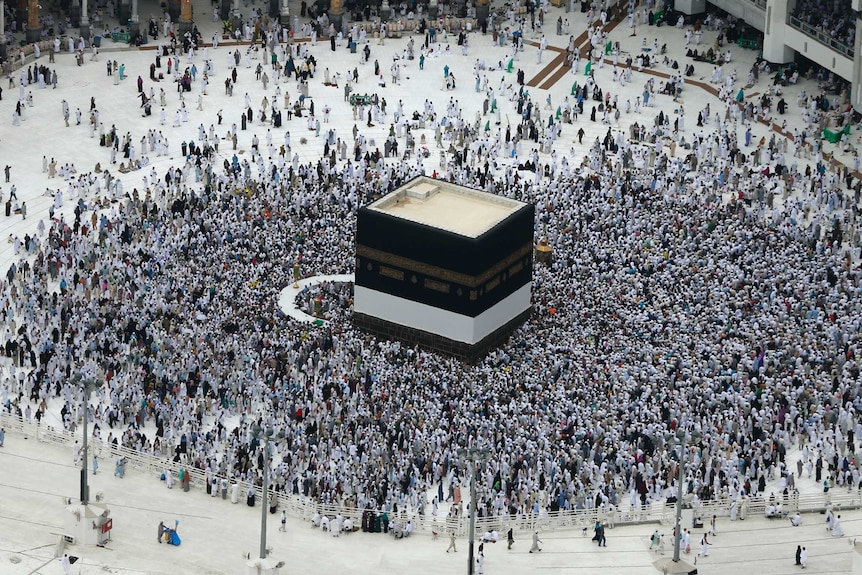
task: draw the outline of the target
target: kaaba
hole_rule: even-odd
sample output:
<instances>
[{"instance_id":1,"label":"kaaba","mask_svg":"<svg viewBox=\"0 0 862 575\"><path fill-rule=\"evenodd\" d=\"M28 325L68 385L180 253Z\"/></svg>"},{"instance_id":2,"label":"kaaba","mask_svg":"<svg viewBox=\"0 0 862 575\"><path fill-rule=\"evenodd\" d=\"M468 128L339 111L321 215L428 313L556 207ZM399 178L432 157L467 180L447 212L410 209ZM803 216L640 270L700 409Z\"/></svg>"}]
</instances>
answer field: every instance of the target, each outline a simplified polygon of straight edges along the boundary
<instances>
[{"instance_id":1,"label":"kaaba","mask_svg":"<svg viewBox=\"0 0 862 575\"><path fill-rule=\"evenodd\" d=\"M533 205L426 177L417 177L390 193L359 209L357 216L354 322L359 329L473 362L504 341L531 313L531 299L534 211Z\"/></svg>"}]
</instances>

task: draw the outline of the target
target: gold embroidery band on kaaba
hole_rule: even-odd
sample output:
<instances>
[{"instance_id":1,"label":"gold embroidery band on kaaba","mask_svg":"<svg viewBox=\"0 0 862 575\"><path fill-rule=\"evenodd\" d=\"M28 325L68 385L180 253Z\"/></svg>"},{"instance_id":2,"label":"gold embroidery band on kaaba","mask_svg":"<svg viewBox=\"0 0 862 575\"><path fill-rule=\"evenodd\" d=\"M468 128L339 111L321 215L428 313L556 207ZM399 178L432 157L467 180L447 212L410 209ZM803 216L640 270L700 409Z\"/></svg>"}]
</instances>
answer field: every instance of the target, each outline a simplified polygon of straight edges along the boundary
<instances>
[{"instance_id":1,"label":"gold embroidery band on kaaba","mask_svg":"<svg viewBox=\"0 0 862 575\"><path fill-rule=\"evenodd\" d=\"M380 274L387 277L401 281L405 280L404 279L404 271L395 269L385 266L380 266L379 271Z\"/></svg>"},{"instance_id":2,"label":"gold embroidery band on kaaba","mask_svg":"<svg viewBox=\"0 0 862 575\"><path fill-rule=\"evenodd\" d=\"M444 282L440 282L429 278L424 279L424 288L430 289L444 293L448 294L450 291L450 284Z\"/></svg>"},{"instance_id":3,"label":"gold embroidery band on kaaba","mask_svg":"<svg viewBox=\"0 0 862 575\"><path fill-rule=\"evenodd\" d=\"M365 246L357 245L356 252L358 256L364 257L383 264L423 274L423 275L469 287L476 287L480 286L507 268L511 267L513 273L522 269L523 264L517 261L532 253L533 247L532 243L527 243L520 248L510 254L490 268L479 275L469 275L432 265ZM390 277L394 275L384 274Z\"/></svg>"}]
</instances>

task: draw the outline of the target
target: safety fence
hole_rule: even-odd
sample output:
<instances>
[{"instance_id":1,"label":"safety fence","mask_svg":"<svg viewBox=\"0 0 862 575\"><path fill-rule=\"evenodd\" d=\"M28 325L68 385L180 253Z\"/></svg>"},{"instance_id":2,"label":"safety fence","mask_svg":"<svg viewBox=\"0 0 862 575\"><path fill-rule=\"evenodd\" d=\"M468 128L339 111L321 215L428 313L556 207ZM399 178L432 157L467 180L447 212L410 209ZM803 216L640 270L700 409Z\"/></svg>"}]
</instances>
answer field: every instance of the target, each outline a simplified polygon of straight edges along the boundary
<instances>
[{"instance_id":1,"label":"safety fence","mask_svg":"<svg viewBox=\"0 0 862 575\"><path fill-rule=\"evenodd\" d=\"M503 535L510 527L516 532L589 529L599 522L612 529L617 525L652 523L674 524L676 511L674 503L654 502L640 507L578 509L528 514L477 517L475 523L478 534L496 530ZM132 470L149 475L156 480L169 471L177 478L181 471L189 476L190 489L204 491L214 475L171 459L137 451L124 446L115 446L101 440L90 439L89 448L102 460L124 458L126 472ZM317 515L350 519L357 529L362 525L363 510L349 504L332 505L316 502L307 497L270 490L271 507L285 511L288 516L309 521ZM861 508L860 491L834 488L825 493L799 494L786 497L778 496L786 513L802 513L821 512L828 508L836 510ZM387 512L388 518L403 526L411 520L414 532L468 534L469 519L466 515L452 516L437 516L414 509ZM34 438L38 441L67 447L82 438L79 434L39 424L3 412L0 416L0 425L9 433ZM216 475L218 496L245 503L251 484ZM728 500L701 501L690 511L696 518L731 517L731 504ZM739 511L743 515L763 515L769 502L768 497L745 498ZM263 499L257 496L256 505L263 504ZM383 511L375 510L378 517ZM255 486L257 494L262 490Z\"/></svg>"},{"instance_id":2,"label":"safety fence","mask_svg":"<svg viewBox=\"0 0 862 575\"><path fill-rule=\"evenodd\" d=\"M862 507L862 497L857 489L836 488L824 493L792 494L785 496L777 494L771 502L771 496L746 497L738 502L735 513L729 500L712 500L699 502L695 507L690 509L693 519L706 521L713 516L740 519L750 516L766 516L767 506L781 504L781 513L770 516L775 518L786 517L797 512L802 513L816 513L831 509L836 512L845 509L857 509ZM676 507L673 503L665 505L661 522L667 525L675 524Z\"/></svg>"}]
</instances>

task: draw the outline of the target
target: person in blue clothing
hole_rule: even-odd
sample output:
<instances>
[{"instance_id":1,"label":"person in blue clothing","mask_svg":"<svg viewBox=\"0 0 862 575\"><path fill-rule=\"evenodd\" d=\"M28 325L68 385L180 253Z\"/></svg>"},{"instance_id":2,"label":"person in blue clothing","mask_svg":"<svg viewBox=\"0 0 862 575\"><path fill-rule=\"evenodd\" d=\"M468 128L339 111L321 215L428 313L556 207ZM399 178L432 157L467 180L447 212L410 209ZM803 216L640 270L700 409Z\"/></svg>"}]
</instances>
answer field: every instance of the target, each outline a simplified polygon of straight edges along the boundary
<instances>
[{"instance_id":1,"label":"person in blue clothing","mask_svg":"<svg viewBox=\"0 0 862 575\"><path fill-rule=\"evenodd\" d=\"M123 456L119 456L116 461L115 468L114 476L117 476L123 479L125 470L124 469L125 464L125 460Z\"/></svg>"}]
</instances>

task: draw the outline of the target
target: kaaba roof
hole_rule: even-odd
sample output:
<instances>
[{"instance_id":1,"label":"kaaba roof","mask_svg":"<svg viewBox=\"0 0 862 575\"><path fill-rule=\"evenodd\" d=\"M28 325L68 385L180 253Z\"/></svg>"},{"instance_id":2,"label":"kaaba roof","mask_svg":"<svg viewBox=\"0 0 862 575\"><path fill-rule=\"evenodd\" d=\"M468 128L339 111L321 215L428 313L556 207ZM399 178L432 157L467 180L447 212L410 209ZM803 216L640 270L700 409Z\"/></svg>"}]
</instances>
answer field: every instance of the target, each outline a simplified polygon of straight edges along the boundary
<instances>
[{"instance_id":1,"label":"kaaba roof","mask_svg":"<svg viewBox=\"0 0 862 575\"><path fill-rule=\"evenodd\" d=\"M525 205L521 202L427 177L418 177L411 180L406 184L369 205L368 209L472 238L478 237L500 223Z\"/></svg>"}]
</instances>

